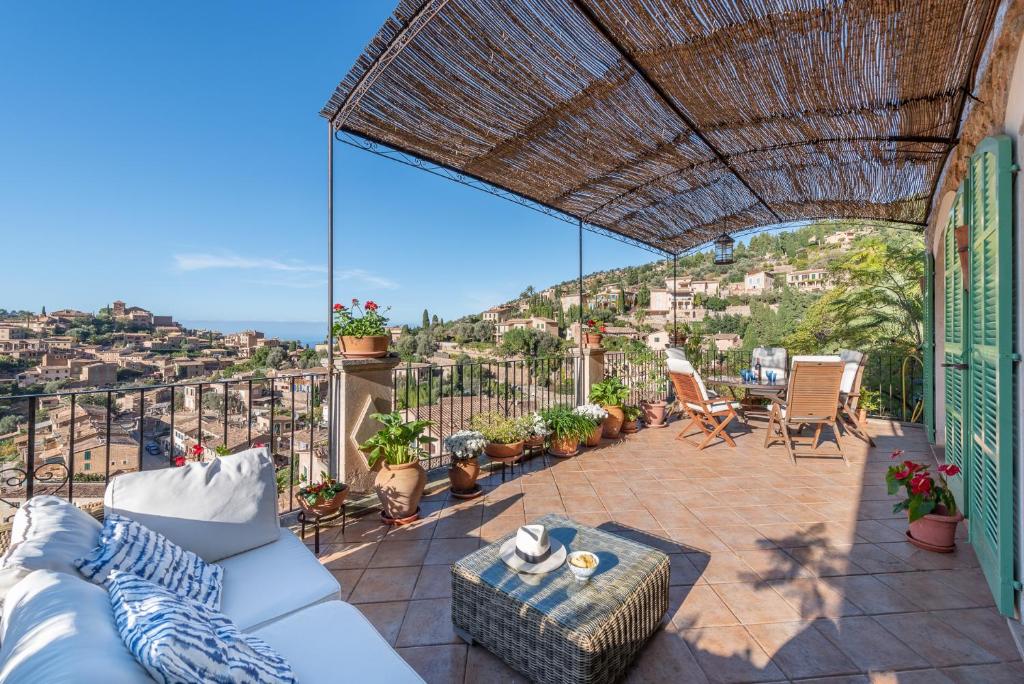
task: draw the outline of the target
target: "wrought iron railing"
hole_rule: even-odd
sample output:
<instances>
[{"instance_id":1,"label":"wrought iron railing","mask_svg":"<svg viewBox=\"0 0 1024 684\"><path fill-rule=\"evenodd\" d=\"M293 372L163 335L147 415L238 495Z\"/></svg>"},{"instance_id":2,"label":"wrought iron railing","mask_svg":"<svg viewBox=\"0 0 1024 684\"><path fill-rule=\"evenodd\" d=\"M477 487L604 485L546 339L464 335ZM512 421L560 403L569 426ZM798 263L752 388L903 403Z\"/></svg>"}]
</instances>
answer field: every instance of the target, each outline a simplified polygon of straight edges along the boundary
<instances>
[{"instance_id":1,"label":"wrought iron railing","mask_svg":"<svg viewBox=\"0 0 1024 684\"><path fill-rule=\"evenodd\" d=\"M10 518L22 500L37 494L55 494L78 504L101 500L107 481L118 473L174 467L190 460L215 458L217 453L230 453L263 443L270 448L276 462L280 512L294 511L297 488L327 469L327 431L322 405L327 385L327 373L298 372L271 378L191 382L117 388L0 396L0 407L20 417L25 429L5 440L16 448L0 464L0 522Z\"/></svg>"},{"instance_id":2,"label":"wrought iron railing","mask_svg":"<svg viewBox=\"0 0 1024 684\"><path fill-rule=\"evenodd\" d=\"M666 371L666 352L646 350L627 352L606 352L605 357L605 377L618 377L630 390L629 404L638 405L646 401L656 401L665 400L668 396L668 385Z\"/></svg>"},{"instance_id":3,"label":"wrought iron railing","mask_svg":"<svg viewBox=\"0 0 1024 684\"><path fill-rule=\"evenodd\" d=\"M442 446L444 438L460 430L469 429L473 417L484 412L496 412L507 417L517 417L558 405L575 405L579 362L575 356L558 356L496 361L486 360L447 364L404 364L393 370L393 404L407 419L422 418L434 422L429 435L437 440L431 445L427 467L431 469L447 465L451 459Z\"/></svg>"}]
</instances>

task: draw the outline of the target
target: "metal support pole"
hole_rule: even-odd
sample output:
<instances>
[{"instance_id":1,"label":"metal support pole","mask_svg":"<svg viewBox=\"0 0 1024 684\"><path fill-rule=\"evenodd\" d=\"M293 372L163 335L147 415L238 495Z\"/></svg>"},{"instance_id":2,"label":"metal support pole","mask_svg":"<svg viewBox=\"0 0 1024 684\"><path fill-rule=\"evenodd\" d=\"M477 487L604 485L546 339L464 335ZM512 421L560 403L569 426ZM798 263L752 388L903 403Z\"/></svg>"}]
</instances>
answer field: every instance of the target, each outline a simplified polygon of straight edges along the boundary
<instances>
[{"instance_id":1,"label":"metal support pole","mask_svg":"<svg viewBox=\"0 0 1024 684\"><path fill-rule=\"evenodd\" d=\"M582 404L584 399L583 394L584 370L583 347L584 299L583 276L583 222L581 218L578 221L578 290L579 300L578 323L578 344L579 356L577 376L577 405Z\"/></svg>"},{"instance_id":2,"label":"metal support pole","mask_svg":"<svg viewBox=\"0 0 1024 684\"><path fill-rule=\"evenodd\" d=\"M331 477L337 477L338 465L334 448L334 434L335 414L339 409L333 392L334 380L333 321L334 287L333 271L334 267L334 163L333 140L334 134L332 122L328 121L327 178L327 230L328 234L327 249L327 297L328 301L327 316L328 371L327 376L328 415L327 434L328 469ZM311 442L310 448L312 453L313 446Z\"/></svg>"},{"instance_id":3,"label":"metal support pole","mask_svg":"<svg viewBox=\"0 0 1024 684\"><path fill-rule=\"evenodd\" d=\"M673 296L672 308L673 316L673 334L672 338L673 346L675 346L675 337L678 335L677 322L677 255L673 255L673 286L672 290Z\"/></svg>"}]
</instances>

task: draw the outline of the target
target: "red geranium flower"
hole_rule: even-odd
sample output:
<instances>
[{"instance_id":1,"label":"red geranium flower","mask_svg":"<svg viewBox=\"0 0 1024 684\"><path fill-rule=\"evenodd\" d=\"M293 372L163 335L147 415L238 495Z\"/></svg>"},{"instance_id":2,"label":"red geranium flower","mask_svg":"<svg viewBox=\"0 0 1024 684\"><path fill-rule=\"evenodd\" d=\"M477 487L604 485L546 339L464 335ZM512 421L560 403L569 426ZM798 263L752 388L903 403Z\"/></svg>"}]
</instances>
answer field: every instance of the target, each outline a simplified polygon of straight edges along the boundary
<instances>
[{"instance_id":1,"label":"red geranium flower","mask_svg":"<svg viewBox=\"0 0 1024 684\"><path fill-rule=\"evenodd\" d=\"M904 454L904 450L900 449L895 449L891 454L891 459L896 459L900 458Z\"/></svg>"},{"instance_id":2,"label":"red geranium flower","mask_svg":"<svg viewBox=\"0 0 1024 684\"><path fill-rule=\"evenodd\" d=\"M195 444L192 449L192 456L201 456L205 448L200 444Z\"/></svg>"},{"instance_id":3,"label":"red geranium flower","mask_svg":"<svg viewBox=\"0 0 1024 684\"><path fill-rule=\"evenodd\" d=\"M587 325L592 327L593 326L595 325L595 321L591 319L587 321Z\"/></svg>"},{"instance_id":4,"label":"red geranium flower","mask_svg":"<svg viewBox=\"0 0 1024 684\"><path fill-rule=\"evenodd\" d=\"M378 309L378 305L374 302L372 300L368 300L365 304L364 308L369 311L375 311Z\"/></svg>"},{"instance_id":5,"label":"red geranium flower","mask_svg":"<svg viewBox=\"0 0 1024 684\"><path fill-rule=\"evenodd\" d=\"M183 456L177 456L174 460L174 465L177 467L181 467L185 465L185 457Z\"/></svg>"},{"instance_id":6,"label":"red geranium flower","mask_svg":"<svg viewBox=\"0 0 1024 684\"><path fill-rule=\"evenodd\" d=\"M351 299L352 305L357 306L359 303L358 299L356 298Z\"/></svg>"},{"instance_id":7,"label":"red geranium flower","mask_svg":"<svg viewBox=\"0 0 1024 684\"><path fill-rule=\"evenodd\" d=\"M955 464L943 464L938 467L938 470L942 473L948 476L954 476L960 473L961 471L960 467Z\"/></svg>"},{"instance_id":8,"label":"red geranium flower","mask_svg":"<svg viewBox=\"0 0 1024 684\"><path fill-rule=\"evenodd\" d=\"M257 442L252 445L252 448L261 448L265 447L265 444L261 442Z\"/></svg>"},{"instance_id":9,"label":"red geranium flower","mask_svg":"<svg viewBox=\"0 0 1024 684\"><path fill-rule=\"evenodd\" d=\"M922 470L925 466L915 463L911 461L907 460L902 464L912 472L916 472Z\"/></svg>"},{"instance_id":10,"label":"red geranium flower","mask_svg":"<svg viewBox=\"0 0 1024 684\"><path fill-rule=\"evenodd\" d=\"M335 303L337 304L334 304L334 310L337 311L341 311L345 308L339 303Z\"/></svg>"},{"instance_id":11,"label":"red geranium flower","mask_svg":"<svg viewBox=\"0 0 1024 684\"><path fill-rule=\"evenodd\" d=\"M601 325L600 327L600 331L601 333L605 333L607 331L607 327L605 325Z\"/></svg>"}]
</instances>

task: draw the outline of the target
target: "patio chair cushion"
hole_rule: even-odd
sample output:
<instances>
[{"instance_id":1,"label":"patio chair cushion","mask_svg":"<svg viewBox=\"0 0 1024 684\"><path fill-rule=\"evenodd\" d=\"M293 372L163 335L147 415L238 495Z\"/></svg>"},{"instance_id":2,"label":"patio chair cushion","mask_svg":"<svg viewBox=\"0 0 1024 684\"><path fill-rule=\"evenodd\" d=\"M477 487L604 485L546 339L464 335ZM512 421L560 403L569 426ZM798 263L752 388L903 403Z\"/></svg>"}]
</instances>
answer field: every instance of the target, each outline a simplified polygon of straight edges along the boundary
<instances>
[{"instance_id":1,"label":"patio chair cushion","mask_svg":"<svg viewBox=\"0 0 1024 684\"><path fill-rule=\"evenodd\" d=\"M107 591L75 575L49 570L36 570L16 585L8 594L0 630L0 680L8 684L37 684L41 682L74 682L94 680L109 684L153 684L151 679L126 648L116 628Z\"/></svg>"},{"instance_id":2,"label":"patio chair cushion","mask_svg":"<svg viewBox=\"0 0 1024 684\"><path fill-rule=\"evenodd\" d=\"M163 536L128 518L113 513L105 519L99 539L99 545L86 556L76 561L75 565L84 578L109 589L113 573L119 571L131 573L177 594L195 600L213 611L220 608L223 569L218 565L205 563L197 554L183 549Z\"/></svg>"},{"instance_id":3,"label":"patio chair cushion","mask_svg":"<svg viewBox=\"0 0 1024 684\"><path fill-rule=\"evenodd\" d=\"M219 563L224 571L221 611L234 621L241 629L248 631L308 606L340 597L340 586L332 574L325 568L296 535L286 529L279 529L277 541L239 555L223 559Z\"/></svg>"},{"instance_id":4,"label":"patio chair cushion","mask_svg":"<svg viewBox=\"0 0 1024 684\"><path fill-rule=\"evenodd\" d=\"M723 401L715 401L708 404L709 410L713 413L726 412L729 408L736 409L741 408L738 402L722 400ZM696 404L687 404L688 408L697 411L703 411L702 407Z\"/></svg>"},{"instance_id":5,"label":"patio chair cushion","mask_svg":"<svg viewBox=\"0 0 1024 684\"><path fill-rule=\"evenodd\" d=\"M694 373L695 369L689 361L684 358L669 357L666 362L669 372L680 373Z\"/></svg>"},{"instance_id":6,"label":"patio chair cushion","mask_svg":"<svg viewBox=\"0 0 1024 684\"><path fill-rule=\"evenodd\" d=\"M346 682L385 682L389 684L422 683L422 679L402 657L397 654L358 609L341 601L329 601L305 609L253 632L267 643L291 663L297 678L303 684L335 683L339 681L339 673L330 663L340 663Z\"/></svg>"},{"instance_id":7,"label":"patio chair cushion","mask_svg":"<svg viewBox=\"0 0 1024 684\"><path fill-rule=\"evenodd\" d=\"M288 661L257 637L243 633L225 616L198 603L130 573L114 571L111 578L109 598L114 620L121 637L128 649L156 681L171 684L177 682L201 682L213 684L296 684L296 680Z\"/></svg>"},{"instance_id":8,"label":"patio chair cushion","mask_svg":"<svg viewBox=\"0 0 1024 684\"><path fill-rule=\"evenodd\" d=\"M768 371L775 371L777 375L776 382L784 380L787 376L788 365L787 361L788 353L785 348L778 347L772 348L762 347L758 347L753 350L751 360L751 367L756 366L757 362L760 361L762 375Z\"/></svg>"},{"instance_id":9,"label":"patio chair cushion","mask_svg":"<svg viewBox=\"0 0 1024 684\"><path fill-rule=\"evenodd\" d=\"M851 350L843 349L839 351L839 357L845 364L841 382L841 391L842 395L848 395L852 390L856 375L864 356L862 352ZM845 400L846 396L841 396L841 400Z\"/></svg>"},{"instance_id":10,"label":"patio chair cushion","mask_svg":"<svg viewBox=\"0 0 1024 684\"><path fill-rule=\"evenodd\" d=\"M46 569L78 576L74 561L93 550L97 544L101 525L95 518L63 499L49 495L32 497L19 508L13 520L10 546L0 565L0 604L11 588L33 571Z\"/></svg>"},{"instance_id":11,"label":"patio chair cushion","mask_svg":"<svg viewBox=\"0 0 1024 684\"><path fill-rule=\"evenodd\" d=\"M190 463L182 467L124 474L112 479L105 492L104 503L107 513L118 513L138 521L183 548L194 552L208 562L214 562L278 540L277 494L274 465L265 447L217 458L209 463Z\"/></svg>"}]
</instances>

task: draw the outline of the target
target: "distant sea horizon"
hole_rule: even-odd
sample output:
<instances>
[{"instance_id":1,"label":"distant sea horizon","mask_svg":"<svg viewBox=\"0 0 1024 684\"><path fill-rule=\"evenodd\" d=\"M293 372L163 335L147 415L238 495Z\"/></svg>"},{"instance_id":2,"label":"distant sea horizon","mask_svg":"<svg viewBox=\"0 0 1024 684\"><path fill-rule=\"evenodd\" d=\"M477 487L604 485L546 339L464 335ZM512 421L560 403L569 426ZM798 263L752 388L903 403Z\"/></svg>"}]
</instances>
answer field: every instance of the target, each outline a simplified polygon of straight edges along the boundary
<instances>
[{"instance_id":1,"label":"distant sea horizon","mask_svg":"<svg viewBox=\"0 0 1024 684\"><path fill-rule=\"evenodd\" d=\"M269 321L243 320L239 321L185 319L177 321L186 328L212 330L226 334L230 334L250 330L256 330L262 332L269 338L276 338L286 341L295 340L304 345L310 347L324 342L326 338L325 330L326 324L321 321Z\"/></svg>"}]
</instances>

